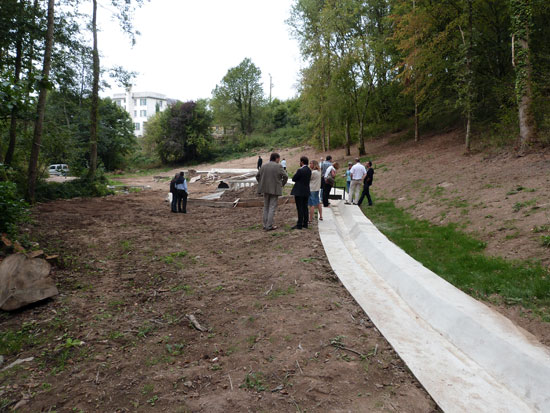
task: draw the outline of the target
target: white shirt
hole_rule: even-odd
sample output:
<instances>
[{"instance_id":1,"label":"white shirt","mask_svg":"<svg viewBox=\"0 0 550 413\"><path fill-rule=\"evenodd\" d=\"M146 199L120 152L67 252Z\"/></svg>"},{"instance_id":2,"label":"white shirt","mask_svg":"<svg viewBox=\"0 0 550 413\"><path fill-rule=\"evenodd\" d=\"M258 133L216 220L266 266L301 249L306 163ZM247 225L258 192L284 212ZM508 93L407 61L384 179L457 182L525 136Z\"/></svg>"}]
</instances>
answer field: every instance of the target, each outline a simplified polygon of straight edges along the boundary
<instances>
[{"instance_id":1,"label":"white shirt","mask_svg":"<svg viewBox=\"0 0 550 413\"><path fill-rule=\"evenodd\" d=\"M335 169L333 165L330 165L327 169L325 173L324 178L329 178L327 177L331 176L331 171Z\"/></svg>"},{"instance_id":2,"label":"white shirt","mask_svg":"<svg viewBox=\"0 0 550 413\"><path fill-rule=\"evenodd\" d=\"M360 163L355 163L357 164L353 165L350 171L351 176L352 180L361 180L366 174L366 170L364 166Z\"/></svg>"},{"instance_id":3,"label":"white shirt","mask_svg":"<svg viewBox=\"0 0 550 413\"><path fill-rule=\"evenodd\" d=\"M286 168L286 160L283 159L281 162L281 165L284 167L282 168Z\"/></svg>"}]
</instances>

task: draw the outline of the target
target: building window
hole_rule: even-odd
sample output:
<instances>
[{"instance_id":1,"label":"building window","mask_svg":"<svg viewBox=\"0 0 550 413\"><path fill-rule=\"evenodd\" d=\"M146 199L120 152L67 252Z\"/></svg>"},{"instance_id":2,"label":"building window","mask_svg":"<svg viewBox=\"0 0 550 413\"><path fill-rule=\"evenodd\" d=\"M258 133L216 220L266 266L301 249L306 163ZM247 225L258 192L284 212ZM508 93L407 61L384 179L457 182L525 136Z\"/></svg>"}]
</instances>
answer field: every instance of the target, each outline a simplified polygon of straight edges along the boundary
<instances>
[{"instance_id":1,"label":"building window","mask_svg":"<svg viewBox=\"0 0 550 413\"><path fill-rule=\"evenodd\" d=\"M147 111L145 110L140 110L140 116L143 117L147 117Z\"/></svg>"},{"instance_id":2,"label":"building window","mask_svg":"<svg viewBox=\"0 0 550 413\"><path fill-rule=\"evenodd\" d=\"M137 110L134 110L134 118L137 117Z\"/></svg>"},{"instance_id":3,"label":"building window","mask_svg":"<svg viewBox=\"0 0 550 413\"><path fill-rule=\"evenodd\" d=\"M162 107L163 105L163 101L159 101L159 107L163 108Z\"/></svg>"},{"instance_id":4,"label":"building window","mask_svg":"<svg viewBox=\"0 0 550 413\"><path fill-rule=\"evenodd\" d=\"M137 99L133 99L133 102L134 106L137 106Z\"/></svg>"},{"instance_id":5,"label":"building window","mask_svg":"<svg viewBox=\"0 0 550 413\"><path fill-rule=\"evenodd\" d=\"M145 98L140 98L140 105L142 106L146 106L147 104L147 99Z\"/></svg>"},{"instance_id":6,"label":"building window","mask_svg":"<svg viewBox=\"0 0 550 413\"><path fill-rule=\"evenodd\" d=\"M136 131L139 131L140 129L140 123L134 123L134 127Z\"/></svg>"}]
</instances>

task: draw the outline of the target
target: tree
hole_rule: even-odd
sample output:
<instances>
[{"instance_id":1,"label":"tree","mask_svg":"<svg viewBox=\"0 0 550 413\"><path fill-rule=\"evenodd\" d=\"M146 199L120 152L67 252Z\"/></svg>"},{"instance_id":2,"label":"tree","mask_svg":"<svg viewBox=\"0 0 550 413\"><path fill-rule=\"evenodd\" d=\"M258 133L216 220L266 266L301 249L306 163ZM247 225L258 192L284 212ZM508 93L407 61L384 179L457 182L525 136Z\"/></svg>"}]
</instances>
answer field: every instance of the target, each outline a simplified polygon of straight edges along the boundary
<instances>
[{"instance_id":1,"label":"tree","mask_svg":"<svg viewBox=\"0 0 550 413\"><path fill-rule=\"evenodd\" d=\"M526 151L527 146L536 140L536 131L533 108L532 61L530 47L530 39L532 28L533 9L531 0L511 0L512 28L512 59L516 74L516 96L518 105L520 134L520 152Z\"/></svg>"},{"instance_id":2,"label":"tree","mask_svg":"<svg viewBox=\"0 0 550 413\"><path fill-rule=\"evenodd\" d=\"M94 179L97 164L98 134L97 136L99 117L99 92L100 66L98 45L97 38L97 0L92 0L92 24L93 46L92 52L93 56L93 76L90 115L91 120L90 131L90 156L89 177ZM123 31L130 36L133 45L135 42L135 33L132 23L132 18L135 7L140 7L144 0L111 0L111 4L116 10L115 14L122 26Z\"/></svg>"},{"instance_id":3,"label":"tree","mask_svg":"<svg viewBox=\"0 0 550 413\"><path fill-rule=\"evenodd\" d=\"M189 101L184 103L178 102L152 117L147 123L145 133L145 142L149 149L156 152L163 163L180 163L203 159L208 156L211 137L212 114L208 111L205 101Z\"/></svg>"},{"instance_id":4,"label":"tree","mask_svg":"<svg viewBox=\"0 0 550 413\"><path fill-rule=\"evenodd\" d=\"M237 123L242 133L250 135L254 129L258 109L262 102L264 97L263 89L260 82L261 78L261 71L249 58L245 58L239 65L228 70L222 81L212 92L213 97L211 104L215 114L216 120L222 123Z\"/></svg>"},{"instance_id":5,"label":"tree","mask_svg":"<svg viewBox=\"0 0 550 413\"><path fill-rule=\"evenodd\" d=\"M44 54L42 76L37 108L37 118L35 122L34 132L28 171L28 177L27 200L34 202L35 196L35 190L37 175L38 159L41 141L47 93L49 86L49 75L51 64L51 57L53 45L54 29L54 0L48 0L47 29L45 40L45 50Z\"/></svg>"}]
</instances>

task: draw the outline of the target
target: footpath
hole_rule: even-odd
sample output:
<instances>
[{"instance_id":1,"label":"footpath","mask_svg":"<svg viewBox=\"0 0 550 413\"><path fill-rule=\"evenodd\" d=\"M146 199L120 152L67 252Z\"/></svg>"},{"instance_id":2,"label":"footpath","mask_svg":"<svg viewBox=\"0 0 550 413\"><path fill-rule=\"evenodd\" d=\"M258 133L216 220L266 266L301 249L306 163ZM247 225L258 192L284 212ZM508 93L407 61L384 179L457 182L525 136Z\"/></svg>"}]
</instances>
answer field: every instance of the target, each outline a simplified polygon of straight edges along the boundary
<instances>
[{"instance_id":1,"label":"footpath","mask_svg":"<svg viewBox=\"0 0 550 413\"><path fill-rule=\"evenodd\" d=\"M324 220L319 222L319 232L327 256L334 271L348 290L443 411L448 412L550 412L550 351L532 336L503 316L459 290L420 264L391 242L368 220L357 206L345 205L343 201L331 201L331 207L323 210Z\"/></svg>"}]
</instances>

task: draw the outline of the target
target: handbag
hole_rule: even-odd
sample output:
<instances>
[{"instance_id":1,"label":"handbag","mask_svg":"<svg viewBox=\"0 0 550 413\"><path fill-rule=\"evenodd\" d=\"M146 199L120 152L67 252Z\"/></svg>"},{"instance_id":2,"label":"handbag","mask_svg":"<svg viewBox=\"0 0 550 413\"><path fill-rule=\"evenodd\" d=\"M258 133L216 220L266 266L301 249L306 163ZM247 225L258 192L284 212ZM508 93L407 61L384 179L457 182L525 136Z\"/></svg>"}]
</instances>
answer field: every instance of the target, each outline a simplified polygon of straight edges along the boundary
<instances>
[{"instance_id":1,"label":"handbag","mask_svg":"<svg viewBox=\"0 0 550 413\"><path fill-rule=\"evenodd\" d=\"M334 186L335 182L334 176L330 175L329 176L325 178L326 185L327 184L331 186Z\"/></svg>"}]
</instances>

